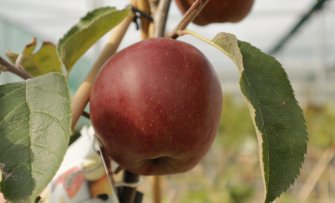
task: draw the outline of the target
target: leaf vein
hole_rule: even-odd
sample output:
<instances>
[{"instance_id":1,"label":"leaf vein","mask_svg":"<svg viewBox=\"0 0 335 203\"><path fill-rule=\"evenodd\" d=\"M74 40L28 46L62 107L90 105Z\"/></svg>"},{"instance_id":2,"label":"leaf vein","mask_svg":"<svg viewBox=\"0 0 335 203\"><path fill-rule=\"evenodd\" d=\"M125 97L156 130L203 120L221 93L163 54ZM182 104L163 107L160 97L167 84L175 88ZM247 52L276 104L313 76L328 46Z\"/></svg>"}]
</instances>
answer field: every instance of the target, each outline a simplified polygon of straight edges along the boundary
<instances>
[{"instance_id":1,"label":"leaf vein","mask_svg":"<svg viewBox=\"0 0 335 203\"><path fill-rule=\"evenodd\" d=\"M20 106L21 108L21 105L26 103L26 101L22 101L24 102L21 102L18 104L13 108L5 115L3 116L5 117L0 118L0 122L4 121L6 118L7 117L12 113L16 111Z\"/></svg>"}]
</instances>

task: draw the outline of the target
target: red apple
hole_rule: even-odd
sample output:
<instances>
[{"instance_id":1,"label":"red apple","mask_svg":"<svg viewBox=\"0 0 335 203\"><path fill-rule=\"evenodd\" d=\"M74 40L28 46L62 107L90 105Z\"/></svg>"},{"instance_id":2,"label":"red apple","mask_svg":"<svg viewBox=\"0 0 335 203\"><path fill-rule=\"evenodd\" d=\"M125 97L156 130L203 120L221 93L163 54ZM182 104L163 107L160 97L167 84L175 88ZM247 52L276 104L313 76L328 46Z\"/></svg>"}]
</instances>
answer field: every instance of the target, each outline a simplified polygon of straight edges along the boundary
<instances>
[{"instance_id":1,"label":"red apple","mask_svg":"<svg viewBox=\"0 0 335 203\"><path fill-rule=\"evenodd\" d=\"M238 22L245 18L250 11L252 7L254 0L210 0L205 7L196 18L193 22L199 25L206 25L212 23L234 22ZM176 0L176 4L183 14L187 11L194 1L195 0Z\"/></svg>"},{"instance_id":2,"label":"red apple","mask_svg":"<svg viewBox=\"0 0 335 203\"><path fill-rule=\"evenodd\" d=\"M5 203L6 201L4 198L3 194L0 192L0 203Z\"/></svg>"},{"instance_id":3,"label":"red apple","mask_svg":"<svg viewBox=\"0 0 335 203\"><path fill-rule=\"evenodd\" d=\"M90 111L92 123L102 143L110 157L130 172L145 175L160 175L184 172L194 167L204 157L212 143L217 131L221 111L222 95L220 84L212 66L203 54L196 48L186 43L166 38L157 38L143 41L135 44L121 51L113 56L105 63L97 76L90 93Z\"/></svg>"}]
</instances>

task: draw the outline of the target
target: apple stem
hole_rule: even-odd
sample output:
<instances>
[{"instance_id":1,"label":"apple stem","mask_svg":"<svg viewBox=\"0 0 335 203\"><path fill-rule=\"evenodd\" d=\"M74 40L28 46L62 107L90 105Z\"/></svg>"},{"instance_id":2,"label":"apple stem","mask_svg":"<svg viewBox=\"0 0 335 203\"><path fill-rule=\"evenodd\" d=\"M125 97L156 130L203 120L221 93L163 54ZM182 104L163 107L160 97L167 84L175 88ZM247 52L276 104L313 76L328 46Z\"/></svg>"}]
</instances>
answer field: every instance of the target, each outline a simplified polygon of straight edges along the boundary
<instances>
[{"instance_id":1,"label":"apple stem","mask_svg":"<svg viewBox=\"0 0 335 203\"><path fill-rule=\"evenodd\" d=\"M185 29L188 25L190 23L194 20L206 5L209 1L210 0L195 0L191 6L184 15L182 19L171 34L170 33L169 37L175 39L179 37L179 36L178 32Z\"/></svg>"},{"instance_id":2,"label":"apple stem","mask_svg":"<svg viewBox=\"0 0 335 203\"><path fill-rule=\"evenodd\" d=\"M15 66L11 64L0 56L0 70L7 71L12 73L26 80L27 79L32 78L32 75L31 75L24 69L19 66L20 67L15 67Z\"/></svg>"},{"instance_id":3,"label":"apple stem","mask_svg":"<svg viewBox=\"0 0 335 203\"><path fill-rule=\"evenodd\" d=\"M171 0L160 0L155 16L154 32L153 36L156 37L162 37L165 35L165 31L168 15L171 2Z\"/></svg>"},{"instance_id":4,"label":"apple stem","mask_svg":"<svg viewBox=\"0 0 335 203\"><path fill-rule=\"evenodd\" d=\"M89 98L89 94L92 83L101 67L109 57L113 55L116 51L124 36L131 22L132 22L133 16L130 16L126 18L116 27L114 29L109 40L102 51L102 52L94 64L93 67L87 76L84 81L80 86L73 97L71 102L72 118L72 122L71 126L73 130L88 102Z\"/></svg>"},{"instance_id":5,"label":"apple stem","mask_svg":"<svg viewBox=\"0 0 335 203\"><path fill-rule=\"evenodd\" d=\"M120 203L134 203L136 195L136 187L132 187L124 186L122 192L121 196L120 197ZM128 184L132 184L140 182L139 181L139 175L125 170L124 172L123 181Z\"/></svg>"}]
</instances>

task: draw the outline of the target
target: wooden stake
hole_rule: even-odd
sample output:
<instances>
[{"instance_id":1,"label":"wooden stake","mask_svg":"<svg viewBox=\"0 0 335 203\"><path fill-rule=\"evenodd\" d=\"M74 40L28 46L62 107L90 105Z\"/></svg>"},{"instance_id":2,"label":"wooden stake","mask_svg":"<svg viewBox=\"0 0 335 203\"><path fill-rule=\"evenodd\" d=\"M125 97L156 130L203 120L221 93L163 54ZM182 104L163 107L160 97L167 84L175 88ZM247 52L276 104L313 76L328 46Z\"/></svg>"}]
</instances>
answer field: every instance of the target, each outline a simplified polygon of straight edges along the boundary
<instances>
[{"instance_id":1,"label":"wooden stake","mask_svg":"<svg viewBox=\"0 0 335 203\"><path fill-rule=\"evenodd\" d=\"M141 17L141 37L142 39L146 39L150 37L149 28L151 23L149 19L145 17ZM151 15L150 5L148 0L137 0L137 5L138 9L150 15Z\"/></svg>"},{"instance_id":2,"label":"wooden stake","mask_svg":"<svg viewBox=\"0 0 335 203\"><path fill-rule=\"evenodd\" d=\"M159 176L154 176L153 179L152 187L153 195L153 203L161 203L162 196L161 193L161 177Z\"/></svg>"}]
</instances>

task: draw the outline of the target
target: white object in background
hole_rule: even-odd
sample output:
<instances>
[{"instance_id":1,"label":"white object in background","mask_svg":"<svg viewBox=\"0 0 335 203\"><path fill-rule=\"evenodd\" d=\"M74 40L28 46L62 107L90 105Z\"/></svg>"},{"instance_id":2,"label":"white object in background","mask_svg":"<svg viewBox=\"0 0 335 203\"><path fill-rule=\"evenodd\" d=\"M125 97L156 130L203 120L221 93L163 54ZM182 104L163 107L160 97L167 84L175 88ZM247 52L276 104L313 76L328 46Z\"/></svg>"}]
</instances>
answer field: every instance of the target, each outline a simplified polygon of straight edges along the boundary
<instances>
[{"instance_id":1,"label":"white object in background","mask_svg":"<svg viewBox=\"0 0 335 203\"><path fill-rule=\"evenodd\" d=\"M93 128L84 127L81 131L81 137L70 146L66 154L62 165L54 179L49 185L46 193L46 197L42 202L51 203L119 203L116 192L113 189L106 172L104 165L100 156L97 152L97 143L95 140Z\"/></svg>"}]
</instances>

